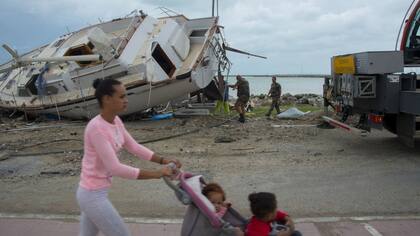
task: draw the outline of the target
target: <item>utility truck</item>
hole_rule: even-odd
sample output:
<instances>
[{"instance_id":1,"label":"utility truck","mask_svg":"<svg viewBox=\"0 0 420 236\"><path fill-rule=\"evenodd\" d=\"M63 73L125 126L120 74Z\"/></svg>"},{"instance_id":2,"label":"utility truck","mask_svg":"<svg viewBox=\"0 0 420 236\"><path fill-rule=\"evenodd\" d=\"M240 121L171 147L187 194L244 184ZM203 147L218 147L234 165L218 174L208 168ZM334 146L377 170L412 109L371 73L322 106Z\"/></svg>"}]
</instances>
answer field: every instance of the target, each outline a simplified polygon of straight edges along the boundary
<instances>
[{"instance_id":1,"label":"utility truck","mask_svg":"<svg viewBox=\"0 0 420 236\"><path fill-rule=\"evenodd\" d=\"M325 78L324 91L324 107L332 106L339 117L334 119L324 115L324 120L331 124L348 130L368 132L373 128L380 129L384 128L395 134L405 145L414 147L416 137L420 135L420 80L415 72L406 72L408 67L420 67L420 0L414 0L407 11L402 23L394 51L373 51L334 56L331 60L331 76ZM348 124L348 118L353 115L359 116L358 124L352 126Z\"/></svg>"}]
</instances>

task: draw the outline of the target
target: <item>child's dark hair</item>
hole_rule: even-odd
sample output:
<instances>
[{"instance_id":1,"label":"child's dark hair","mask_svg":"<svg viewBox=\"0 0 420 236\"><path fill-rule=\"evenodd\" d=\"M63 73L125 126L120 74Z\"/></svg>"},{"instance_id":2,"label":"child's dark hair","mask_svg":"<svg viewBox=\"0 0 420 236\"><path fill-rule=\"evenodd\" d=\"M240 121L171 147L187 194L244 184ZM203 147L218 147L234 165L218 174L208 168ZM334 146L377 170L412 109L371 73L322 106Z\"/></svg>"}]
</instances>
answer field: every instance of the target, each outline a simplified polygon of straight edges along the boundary
<instances>
[{"instance_id":1,"label":"child's dark hair","mask_svg":"<svg viewBox=\"0 0 420 236\"><path fill-rule=\"evenodd\" d=\"M215 183L208 183L202 190L202 194L208 197L208 196L210 192L214 192L221 193L223 196L223 201L225 201L225 193L221 186L219 184Z\"/></svg>"},{"instance_id":2,"label":"child's dark hair","mask_svg":"<svg viewBox=\"0 0 420 236\"><path fill-rule=\"evenodd\" d=\"M251 211L258 219L262 219L266 217L268 213L274 212L277 208L277 203L275 195L273 193L265 192L260 192L258 193L253 193L248 196L248 200L250 201L250 205Z\"/></svg>"},{"instance_id":3,"label":"child's dark hair","mask_svg":"<svg viewBox=\"0 0 420 236\"><path fill-rule=\"evenodd\" d=\"M102 107L102 97L106 95L111 96L114 94L115 90L113 86L123 84L119 81L114 79L95 79L93 82L93 86L96 90L95 91L95 96L99 103L100 107Z\"/></svg>"}]
</instances>

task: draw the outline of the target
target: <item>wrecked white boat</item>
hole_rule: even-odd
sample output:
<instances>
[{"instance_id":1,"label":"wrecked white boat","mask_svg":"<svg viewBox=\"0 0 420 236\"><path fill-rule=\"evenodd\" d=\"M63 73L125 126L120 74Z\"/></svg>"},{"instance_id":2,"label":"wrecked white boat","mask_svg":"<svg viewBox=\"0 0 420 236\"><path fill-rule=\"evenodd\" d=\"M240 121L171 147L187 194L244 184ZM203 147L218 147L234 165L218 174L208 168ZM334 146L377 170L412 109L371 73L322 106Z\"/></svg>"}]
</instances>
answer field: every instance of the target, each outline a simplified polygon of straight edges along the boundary
<instances>
[{"instance_id":1,"label":"wrecked white boat","mask_svg":"<svg viewBox=\"0 0 420 236\"><path fill-rule=\"evenodd\" d=\"M75 32L64 35L47 45L35 49L25 54L21 55L6 45L2 45L14 59L0 66L0 109L19 110L29 114L54 114L59 117L80 118L91 118L100 111L95 97L92 82L98 78L112 78L120 80L126 86L129 103L127 111L123 115L134 113L169 101L206 87L218 71L227 69L230 65L225 52L224 41L218 23L218 17L212 17L196 19L189 19L182 15L154 18L139 12L133 16L121 18L87 27Z\"/></svg>"}]
</instances>

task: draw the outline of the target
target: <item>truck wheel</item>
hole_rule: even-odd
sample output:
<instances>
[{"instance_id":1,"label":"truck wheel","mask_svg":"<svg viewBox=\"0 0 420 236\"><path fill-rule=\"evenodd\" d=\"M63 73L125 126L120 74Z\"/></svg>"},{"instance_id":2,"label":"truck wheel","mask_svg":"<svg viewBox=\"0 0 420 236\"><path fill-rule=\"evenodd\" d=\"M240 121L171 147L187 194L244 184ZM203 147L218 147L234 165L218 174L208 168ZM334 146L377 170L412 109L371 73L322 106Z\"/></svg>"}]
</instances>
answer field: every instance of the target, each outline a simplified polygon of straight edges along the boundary
<instances>
[{"instance_id":1,"label":"truck wheel","mask_svg":"<svg viewBox=\"0 0 420 236\"><path fill-rule=\"evenodd\" d=\"M383 124L384 128L393 133L396 134L397 118L397 114L385 114Z\"/></svg>"}]
</instances>

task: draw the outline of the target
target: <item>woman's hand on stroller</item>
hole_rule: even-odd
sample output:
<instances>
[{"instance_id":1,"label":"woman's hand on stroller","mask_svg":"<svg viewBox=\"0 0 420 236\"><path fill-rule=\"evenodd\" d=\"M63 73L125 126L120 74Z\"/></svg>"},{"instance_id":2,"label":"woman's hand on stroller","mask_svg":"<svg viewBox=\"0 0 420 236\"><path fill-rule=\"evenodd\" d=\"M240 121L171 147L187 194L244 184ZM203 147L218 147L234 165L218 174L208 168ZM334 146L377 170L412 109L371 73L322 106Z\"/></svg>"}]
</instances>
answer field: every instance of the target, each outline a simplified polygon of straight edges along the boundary
<instances>
[{"instance_id":1,"label":"woman's hand on stroller","mask_svg":"<svg viewBox=\"0 0 420 236\"><path fill-rule=\"evenodd\" d=\"M163 165L168 165L169 163L173 163L175 164L177 169L180 169L182 166L181 162L179 160L175 159L170 159L164 158L162 162Z\"/></svg>"},{"instance_id":2,"label":"woman's hand on stroller","mask_svg":"<svg viewBox=\"0 0 420 236\"><path fill-rule=\"evenodd\" d=\"M170 177L171 180L174 180L179 178L180 171L176 163L171 161L167 165L166 163L166 168L169 168L171 170L171 174L169 175L163 175L163 177ZM180 166L180 163L179 164Z\"/></svg>"},{"instance_id":3,"label":"woman's hand on stroller","mask_svg":"<svg viewBox=\"0 0 420 236\"><path fill-rule=\"evenodd\" d=\"M175 170L168 165L164 166L161 170L160 168L161 176L162 177L171 177L174 173Z\"/></svg>"}]
</instances>

